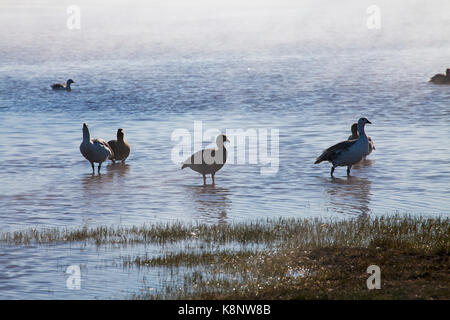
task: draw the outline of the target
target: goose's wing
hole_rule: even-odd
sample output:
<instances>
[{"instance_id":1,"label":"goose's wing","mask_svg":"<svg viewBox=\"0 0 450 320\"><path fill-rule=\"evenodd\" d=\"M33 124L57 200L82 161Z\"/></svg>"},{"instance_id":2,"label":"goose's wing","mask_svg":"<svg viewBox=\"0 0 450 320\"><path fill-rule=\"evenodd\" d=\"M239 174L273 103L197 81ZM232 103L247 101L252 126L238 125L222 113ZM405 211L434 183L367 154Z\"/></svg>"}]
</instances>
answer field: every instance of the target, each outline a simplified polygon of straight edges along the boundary
<instances>
[{"instance_id":1,"label":"goose's wing","mask_svg":"<svg viewBox=\"0 0 450 320\"><path fill-rule=\"evenodd\" d=\"M432 82L437 81L441 81L445 79L447 77L443 74L438 74L434 75L433 77L431 77L429 81Z\"/></svg>"},{"instance_id":2,"label":"goose's wing","mask_svg":"<svg viewBox=\"0 0 450 320\"><path fill-rule=\"evenodd\" d=\"M57 83L50 86L52 87L50 88L55 89L65 89L65 85L61 83Z\"/></svg>"},{"instance_id":3,"label":"goose's wing","mask_svg":"<svg viewBox=\"0 0 450 320\"><path fill-rule=\"evenodd\" d=\"M334 145L323 151L323 153L316 159L315 164L319 163L326 160L329 161L333 161L340 153L349 149L357 140L346 140L348 141L343 141Z\"/></svg>"},{"instance_id":4,"label":"goose's wing","mask_svg":"<svg viewBox=\"0 0 450 320\"><path fill-rule=\"evenodd\" d=\"M111 154L110 158L114 157L114 152L113 150L106 141L100 138L94 138L96 139L92 139L92 143L95 145L103 148L109 150L109 151Z\"/></svg>"},{"instance_id":5,"label":"goose's wing","mask_svg":"<svg viewBox=\"0 0 450 320\"><path fill-rule=\"evenodd\" d=\"M190 167L190 166L195 164L198 165L203 165L208 164L204 161L206 157L215 157L216 150L214 149L204 149L195 153L190 157L183 162L182 169L186 167Z\"/></svg>"},{"instance_id":6,"label":"goose's wing","mask_svg":"<svg viewBox=\"0 0 450 320\"><path fill-rule=\"evenodd\" d=\"M195 159L199 159L200 156L203 165L203 152L206 150L201 150L191 155L191 157L190 157L183 162L182 169L186 167L190 167L193 164L195 164Z\"/></svg>"},{"instance_id":7,"label":"goose's wing","mask_svg":"<svg viewBox=\"0 0 450 320\"><path fill-rule=\"evenodd\" d=\"M112 151L115 152L117 149L118 151L117 144L117 140L111 140L107 142L109 143L108 144Z\"/></svg>"},{"instance_id":8,"label":"goose's wing","mask_svg":"<svg viewBox=\"0 0 450 320\"><path fill-rule=\"evenodd\" d=\"M371 145L372 149L375 150L376 150L374 143L371 137L369 135L368 138L369 145Z\"/></svg>"}]
</instances>

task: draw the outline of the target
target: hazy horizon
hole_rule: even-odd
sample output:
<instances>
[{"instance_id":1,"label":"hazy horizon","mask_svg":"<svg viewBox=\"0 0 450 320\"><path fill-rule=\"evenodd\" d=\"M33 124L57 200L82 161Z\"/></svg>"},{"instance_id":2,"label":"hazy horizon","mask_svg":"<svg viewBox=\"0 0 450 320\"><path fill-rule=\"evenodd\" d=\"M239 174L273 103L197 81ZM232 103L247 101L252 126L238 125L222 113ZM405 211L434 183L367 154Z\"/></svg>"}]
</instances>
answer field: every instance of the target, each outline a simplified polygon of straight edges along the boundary
<instances>
[{"instance_id":1,"label":"hazy horizon","mask_svg":"<svg viewBox=\"0 0 450 320\"><path fill-rule=\"evenodd\" d=\"M448 50L447 37L450 32L450 1L434 1L432 7L426 0L393 2L385 1L346 1L345 5L331 1L234 1L224 4L219 1L191 1L187 4L181 1L84 1L18 1L4 0L0 5L0 29L5 31L0 39L0 62L20 60L23 55L34 55L37 60L67 60L88 59L99 54L112 58L124 58L156 55L160 52L206 53L211 52L282 50L288 46L297 50L315 52L334 50L351 50L377 48L394 50L432 48ZM77 5L81 10L81 29L70 30L65 26L70 15L66 11L70 5ZM370 15L366 11L373 3L380 8L381 26L379 30L368 29L366 23Z\"/></svg>"}]
</instances>

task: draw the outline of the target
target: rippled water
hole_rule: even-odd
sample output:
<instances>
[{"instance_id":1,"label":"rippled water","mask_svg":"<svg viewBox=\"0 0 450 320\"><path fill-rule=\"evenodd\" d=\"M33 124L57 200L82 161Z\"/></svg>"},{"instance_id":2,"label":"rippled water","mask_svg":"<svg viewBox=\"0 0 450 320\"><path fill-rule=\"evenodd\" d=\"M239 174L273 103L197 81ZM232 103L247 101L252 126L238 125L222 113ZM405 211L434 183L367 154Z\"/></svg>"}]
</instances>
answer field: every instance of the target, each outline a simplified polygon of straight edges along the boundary
<instances>
[{"instance_id":1,"label":"rippled water","mask_svg":"<svg viewBox=\"0 0 450 320\"><path fill-rule=\"evenodd\" d=\"M189 222L226 223L269 217L333 217L340 218L401 213L432 216L449 215L450 199L450 86L433 86L426 81L436 72L441 72L450 52L450 48L405 48L387 47L311 51L293 44L288 46L254 50L183 53L170 51L132 57L91 57L86 53L80 57L46 59L38 55L22 55L7 46L5 59L0 58L0 182L0 231L12 231L41 226L126 225L178 220ZM60 246L45 248L31 246L17 248L2 246L0 258L0 298L117 298L134 291L145 274L113 268L108 264L122 254L112 248L101 249ZM279 129L279 169L275 175L260 175L261 165L227 163L216 176L216 186L202 187L202 176L171 161L171 152L177 143L171 140L173 130L183 128L194 133L194 121L202 121L204 131L215 128L223 132L230 129ZM365 129L375 142L376 149L365 162L354 167L350 178L346 177L345 168L337 168L334 179L329 177L330 164L313 165L314 160L323 149L348 137L351 124L363 115L373 122ZM89 124L92 137L114 138L117 128L122 127L133 149L126 165L104 165L100 176L92 176L90 165L79 153L83 121ZM65 289L65 268L72 263L81 263L89 278L81 293ZM48 85L69 77L75 80L72 92L53 92ZM153 269L148 276L151 282L157 280L159 271ZM146 252L147 248L133 248L126 252ZM109 279L115 279L109 288L101 287Z\"/></svg>"}]
</instances>

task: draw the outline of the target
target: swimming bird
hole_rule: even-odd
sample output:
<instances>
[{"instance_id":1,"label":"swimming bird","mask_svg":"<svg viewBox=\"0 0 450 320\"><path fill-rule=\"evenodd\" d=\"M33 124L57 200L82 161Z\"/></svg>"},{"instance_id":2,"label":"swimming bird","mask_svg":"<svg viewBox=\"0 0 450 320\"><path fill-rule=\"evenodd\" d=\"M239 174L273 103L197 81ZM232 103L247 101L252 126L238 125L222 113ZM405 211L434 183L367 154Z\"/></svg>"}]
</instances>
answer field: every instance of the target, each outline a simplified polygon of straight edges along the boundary
<instances>
[{"instance_id":1,"label":"swimming bird","mask_svg":"<svg viewBox=\"0 0 450 320\"><path fill-rule=\"evenodd\" d=\"M216 139L217 149L204 149L199 151L195 153L189 158L183 162L181 169L188 167L197 172L203 174L203 184L206 185L206 174L211 174L212 180L212 184L215 185L215 173L221 169L226 162L227 156L227 151L224 145L225 142L230 142L225 134L220 134Z\"/></svg>"},{"instance_id":2,"label":"swimming bird","mask_svg":"<svg viewBox=\"0 0 450 320\"><path fill-rule=\"evenodd\" d=\"M114 156L110 158L113 162L114 164L116 160L121 160L123 164L124 163L130 153L130 146L128 142L124 139L124 133L122 128L117 129L117 140L112 140L108 142L108 144L111 148L113 150Z\"/></svg>"},{"instance_id":3,"label":"swimming bird","mask_svg":"<svg viewBox=\"0 0 450 320\"><path fill-rule=\"evenodd\" d=\"M51 85L51 88L54 90L62 90L71 91L71 84L74 83L75 83L72 79L68 79L66 83L58 83Z\"/></svg>"},{"instance_id":4,"label":"swimming bird","mask_svg":"<svg viewBox=\"0 0 450 320\"><path fill-rule=\"evenodd\" d=\"M354 140L358 139L358 130L357 123L355 123L351 126L351 131L353 133L349 136L348 140ZM369 144L369 152L368 154L372 153L373 150L376 150L374 143L371 137L369 136L367 136Z\"/></svg>"},{"instance_id":5,"label":"swimming bird","mask_svg":"<svg viewBox=\"0 0 450 320\"><path fill-rule=\"evenodd\" d=\"M88 127L85 122L83 125L83 140L80 146L80 151L83 156L91 163L92 169L92 174L95 174L94 163L98 163L98 172L100 175L100 170L102 162L106 161L110 158L114 156L114 154L111 148L105 140L98 138L90 139L90 135Z\"/></svg>"},{"instance_id":6,"label":"swimming bird","mask_svg":"<svg viewBox=\"0 0 450 320\"><path fill-rule=\"evenodd\" d=\"M436 74L428 81L436 84L450 84L450 69L446 69L446 74Z\"/></svg>"},{"instance_id":7,"label":"swimming bird","mask_svg":"<svg viewBox=\"0 0 450 320\"><path fill-rule=\"evenodd\" d=\"M349 140L338 143L323 151L323 153L316 159L315 164L321 163L323 161L328 161L332 164L331 173L332 177L336 167L341 166L347 166L347 175L349 176L352 165L360 161L365 156L369 153L369 143L364 128L366 124L372 124L367 118L360 118L358 121L357 126L359 137L355 140Z\"/></svg>"}]
</instances>

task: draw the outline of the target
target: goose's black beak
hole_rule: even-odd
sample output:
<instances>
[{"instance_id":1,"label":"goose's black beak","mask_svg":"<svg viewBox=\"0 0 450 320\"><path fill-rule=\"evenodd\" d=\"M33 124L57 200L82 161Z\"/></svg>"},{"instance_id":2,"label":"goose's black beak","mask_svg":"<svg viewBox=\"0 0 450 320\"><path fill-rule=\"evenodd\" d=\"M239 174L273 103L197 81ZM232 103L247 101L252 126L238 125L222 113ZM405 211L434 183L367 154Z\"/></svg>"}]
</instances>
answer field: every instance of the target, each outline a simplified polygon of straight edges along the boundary
<instances>
[{"instance_id":1,"label":"goose's black beak","mask_svg":"<svg viewBox=\"0 0 450 320\"><path fill-rule=\"evenodd\" d=\"M368 124L372 124L368 119L367 122Z\"/></svg>"}]
</instances>

